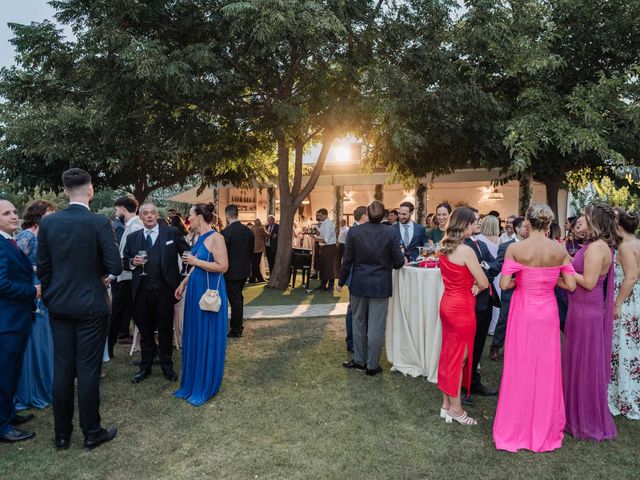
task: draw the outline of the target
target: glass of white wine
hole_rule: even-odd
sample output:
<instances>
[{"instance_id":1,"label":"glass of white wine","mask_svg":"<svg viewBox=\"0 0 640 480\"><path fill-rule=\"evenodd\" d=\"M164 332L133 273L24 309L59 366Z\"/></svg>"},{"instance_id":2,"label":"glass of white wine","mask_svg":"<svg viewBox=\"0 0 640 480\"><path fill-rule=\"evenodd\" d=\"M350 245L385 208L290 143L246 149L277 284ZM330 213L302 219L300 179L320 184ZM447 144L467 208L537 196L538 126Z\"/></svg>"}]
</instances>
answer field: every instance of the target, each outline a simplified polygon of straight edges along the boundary
<instances>
[{"instance_id":1,"label":"glass of white wine","mask_svg":"<svg viewBox=\"0 0 640 480\"><path fill-rule=\"evenodd\" d=\"M141 258L143 262L142 267L142 271L141 276L146 276L149 274L146 274L145 269L145 264L147 263L148 259L148 255L147 251L143 250L141 250L137 252L137 256Z\"/></svg>"}]
</instances>

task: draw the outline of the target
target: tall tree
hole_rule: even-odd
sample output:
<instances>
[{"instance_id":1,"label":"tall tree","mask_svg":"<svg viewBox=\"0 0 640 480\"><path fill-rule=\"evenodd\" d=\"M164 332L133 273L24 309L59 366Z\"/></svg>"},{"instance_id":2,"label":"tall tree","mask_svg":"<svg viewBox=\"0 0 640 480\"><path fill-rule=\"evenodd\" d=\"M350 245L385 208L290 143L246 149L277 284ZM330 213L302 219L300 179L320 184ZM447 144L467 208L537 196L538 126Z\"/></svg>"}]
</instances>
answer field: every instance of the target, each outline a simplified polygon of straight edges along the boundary
<instances>
[{"instance_id":1,"label":"tall tree","mask_svg":"<svg viewBox=\"0 0 640 480\"><path fill-rule=\"evenodd\" d=\"M53 2L59 20L72 26L76 39L65 42L59 29L50 22L28 25L12 24L17 65L0 73L0 94L8 100L0 108L2 174L25 187L60 188L60 172L71 166L81 166L92 172L97 185L124 189L143 201L154 191L183 182L194 175L205 173L208 181L227 180L242 183L268 174L268 153L252 133L232 119L219 116L211 104L225 99L206 82L198 80L217 69L206 47L210 37L203 13L196 2L133 2L122 0L95 2L70 0Z\"/></svg>"},{"instance_id":2,"label":"tall tree","mask_svg":"<svg viewBox=\"0 0 640 480\"><path fill-rule=\"evenodd\" d=\"M217 59L230 76L221 80L241 89L243 93L229 103L228 115L239 120L249 130L261 133L276 147L280 201L280 235L274 268L268 286L283 289L288 286L291 245L291 234L295 212L316 184L334 139L347 133L360 131L364 117L361 89L363 67L370 61L369 38L385 2L358 0L348 2L293 0L255 0L239 2L210 2L210 15ZM308 146L320 145L319 153L305 185L303 181L303 155Z\"/></svg>"}]
</instances>

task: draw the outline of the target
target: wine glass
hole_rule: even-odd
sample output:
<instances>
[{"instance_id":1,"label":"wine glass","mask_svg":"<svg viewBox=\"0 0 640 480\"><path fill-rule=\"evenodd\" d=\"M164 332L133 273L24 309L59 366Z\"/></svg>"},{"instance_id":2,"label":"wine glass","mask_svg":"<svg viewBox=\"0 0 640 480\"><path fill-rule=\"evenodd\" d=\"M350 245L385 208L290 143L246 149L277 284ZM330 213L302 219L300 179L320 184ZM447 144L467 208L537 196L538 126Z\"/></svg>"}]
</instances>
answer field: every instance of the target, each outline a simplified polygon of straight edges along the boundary
<instances>
[{"instance_id":1,"label":"wine glass","mask_svg":"<svg viewBox=\"0 0 640 480\"><path fill-rule=\"evenodd\" d=\"M148 255L147 251L143 250L141 250L137 252L137 256L142 258L141 259L143 260L141 277L142 276L146 276L149 274L146 274L145 269L145 264L147 263L148 259Z\"/></svg>"}]
</instances>

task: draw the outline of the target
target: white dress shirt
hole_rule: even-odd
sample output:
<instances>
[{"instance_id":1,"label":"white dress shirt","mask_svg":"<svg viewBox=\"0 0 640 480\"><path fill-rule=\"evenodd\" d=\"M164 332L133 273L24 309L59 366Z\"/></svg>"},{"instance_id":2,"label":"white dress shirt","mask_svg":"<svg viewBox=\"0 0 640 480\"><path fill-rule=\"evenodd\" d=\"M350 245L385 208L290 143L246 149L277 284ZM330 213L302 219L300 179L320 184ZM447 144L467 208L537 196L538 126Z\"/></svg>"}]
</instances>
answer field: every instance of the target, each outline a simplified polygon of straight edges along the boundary
<instances>
[{"instance_id":1,"label":"white dress shirt","mask_svg":"<svg viewBox=\"0 0 640 480\"><path fill-rule=\"evenodd\" d=\"M345 226L341 227L339 232L338 239L337 238L338 243L345 244L346 242L347 235L349 230L349 227Z\"/></svg>"},{"instance_id":2,"label":"white dress shirt","mask_svg":"<svg viewBox=\"0 0 640 480\"><path fill-rule=\"evenodd\" d=\"M506 243L508 241L515 239L517 239L516 234L514 233L511 235L509 235L505 232L499 237L502 243Z\"/></svg>"},{"instance_id":3,"label":"white dress shirt","mask_svg":"<svg viewBox=\"0 0 640 480\"><path fill-rule=\"evenodd\" d=\"M125 223L125 229L122 236L119 247L120 254L122 259L124 256L124 249L126 245L126 240L129 234L144 228L142 223L138 216L134 216ZM122 274L117 277L118 282L130 280L132 279L132 272L128 270L123 270Z\"/></svg>"},{"instance_id":4,"label":"white dress shirt","mask_svg":"<svg viewBox=\"0 0 640 480\"><path fill-rule=\"evenodd\" d=\"M0 235L6 239L9 240L13 238L12 236L5 232L0 230Z\"/></svg>"},{"instance_id":5,"label":"white dress shirt","mask_svg":"<svg viewBox=\"0 0 640 480\"><path fill-rule=\"evenodd\" d=\"M321 224L319 230L320 235L318 235L324 239L320 243L321 246L330 245L336 245L336 238L335 227L333 223L327 217Z\"/></svg>"},{"instance_id":6,"label":"white dress shirt","mask_svg":"<svg viewBox=\"0 0 640 480\"><path fill-rule=\"evenodd\" d=\"M88 205L81 202L69 202L68 206L75 205L79 205L84 207L88 210L90 210L89 206Z\"/></svg>"},{"instance_id":7,"label":"white dress shirt","mask_svg":"<svg viewBox=\"0 0 640 480\"><path fill-rule=\"evenodd\" d=\"M414 234L414 223L415 222L411 221L406 224L399 223L399 226L401 238L406 247L407 246L408 246L412 239ZM404 241L408 233L408 242ZM404 232L409 232L407 233Z\"/></svg>"},{"instance_id":8,"label":"white dress shirt","mask_svg":"<svg viewBox=\"0 0 640 480\"><path fill-rule=\"evenodd\" d=\"M143 236L144 234L145 243L146 245L147 240L147 236L150 235L151 237L152 245L155 245L159 232L159 225L157 224L151 229L147 229L145 226L144 229Z\"/></svg>"}]
</instances>

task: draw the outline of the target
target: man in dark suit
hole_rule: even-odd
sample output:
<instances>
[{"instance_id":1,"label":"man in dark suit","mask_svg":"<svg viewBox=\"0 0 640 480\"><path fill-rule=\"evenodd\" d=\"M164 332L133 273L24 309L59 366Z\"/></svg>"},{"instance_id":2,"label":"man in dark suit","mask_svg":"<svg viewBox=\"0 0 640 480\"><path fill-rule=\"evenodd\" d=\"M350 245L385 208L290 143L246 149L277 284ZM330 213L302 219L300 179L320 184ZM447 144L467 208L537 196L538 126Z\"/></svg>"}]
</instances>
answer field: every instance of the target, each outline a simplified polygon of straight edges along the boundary
<instances>
[{"instance_id":1,"label":"man in dark suit","mask_svg":"<svg viewBox=\"0 0 640 480\"><path fill-rule=\"evenodd\" d=\"M377 200L368 205L368 222L352 228L347 237L345 252L339 275L338 291L340 291L350 276L350 300L353 317L354 356L352 361L343 363L343 367L366 370L367 375L375 375L381 372L380 359L384 339L389 296L392 294L392 270L401 268L405 264L405 260L400 249L400 240L397 232L393 227L380 224L384 214L384 205Z\"/></svg>"},{"instance_id":2,"label":"man in dark suit","mask_svg":"<svg viewBox=\"0 0 640 480\"><path fill-rule=\"evenodd\" d=\"M427 241L425 227L413 221L412 217L414 210L414 205L410 202L403 202L398 209L398 222L393 227L398 233L404 249L404 254L410 261L414 261L419 256L419 247L426 245Z\"/></svg>"},{"instance_id":3,"label":"man in dark suit","mask_svg":"<svg viewBox=\"0 0 640 480\"><path fill-rule=\"evenodd\" d=\"M139 215L144 228L133 232L127 236L122 258L124 268L133 272L131 283L131 290L134 306L134 321L140 333L141 359L138 372L131 381L138 384L150 375L154 357L157 351L159 360L165 378L171 381L178 380L172 363L173 319L175 299L174 294L180 280L179 255L190 250L189 245L175 227L159 225L158 212L155 205L148 203L140 206ZM154 333L157 327L158 334L158 345Z\"/></svg>"},{"instance_id":4,"label":"man in dark suit","mask_svg":"<svg viewBox=\"0 0 640 480\"><path fill-rule=\"evenodd\" d=\"M53 406L55 426L55 442L57 449L69 448L74 407L74 378L77 377L80 426L85 437L84 445L89 450L115 438L117 429L102 429L99 412L100 396L99 386L103 352L107 335L111 310L105 279L109 275L118 276L123 270L110 219L89 211L89 203L93 197L93 188L90 175L84 170L74 168L64 172L62 178L65 193L70 201L68 208L43 218L38 233L37 271L42 284L43 300L48 309L54 344Z\"/></svg>"},{"instance_id":5,"label":"man in dark suit","mask_svg":"<svg viewBox=\"0 0 640 480\"><path fill-rule=\"evenodd\" d=\"M481 382L481 378L478 372L478 367L491 322L493 305L499 302L496 292L492 285L494 279L500 272L496 262L485 243L474 237L480 233L480 224L478 212L474 209L476 217L474 236L465 240L464 244L470 247L474 250L479 261L490 283L490 287L477 295L475 309L477 326L474 341L474 345L472 369L471 391L461 397L464 404L472 404L470 393L474 393L483 396L490 396L497 395L497 391L485 387Z\"/></svg>"},{"instance_id":6,"label":"man in dark suit","mask_svg":"<svg viewBox=\"0 0 640 480\"><path fill-rule=\"evenodd\" d=\"M506 327L510 305L510 302L514 289L502 290L500 298L501 301L499 318L495 328L490 351L490 358L496 362L499 357L499 350L503 347L506 334ZM512 225L516 237L500 245L498 250L496 262L499 269L501 270L507 248L512 244L518 241L523 241L526 237L526 229L523 217L518 217L512 220Z\"/></svg>"},{"instance_id":7,"label":"man in dark suit","mask_svg":"<svg viewBox=\"0 0 640 480\"><path fill-rule=\"evenodd\" d=\"M273 270L274 266L277 249L277 245L279 232L279 224L275 223L275 218L273 215L269 215L267 219L267 223L266 230L268 235L265 241L266 251L267 260L269 268L269 275L272 275Z\"/></svg>"},{"instance_id":8,"label":"man in dark suit","mask_svg":"<svg viewBox=\"0 0 640 480\"><path fill-rule=\"evenodd\" d=\"M227 337L241 338L243 330L243 304L244 300L242 292L247 279L251 274L251 261L253 254L255 238L251 229L238 221L238 207L232 204L225 208L227 227L221 233L225 240L229 263L228 269L224 276L229 304L231 308L230 329Z\"/></svg>"},{"instance_id":9,"label":"man in dark suit","mask_svg":"<svg viewBox=\"0 0 640 480\"><path fill-rule=\"evenodd\" d=\"M15 414L14 400L23 360L25 350L32 325L34 301L40 293L40 287L34 286L32 265L24 254L18 247L12 236L18 228L18 213L13 204L6 200L0 198L0 373L0 442L14 442L33 438L36 433L19 430L13 427L33 418L33 415L21 416Z\"/></svg>"}]
</instances>

